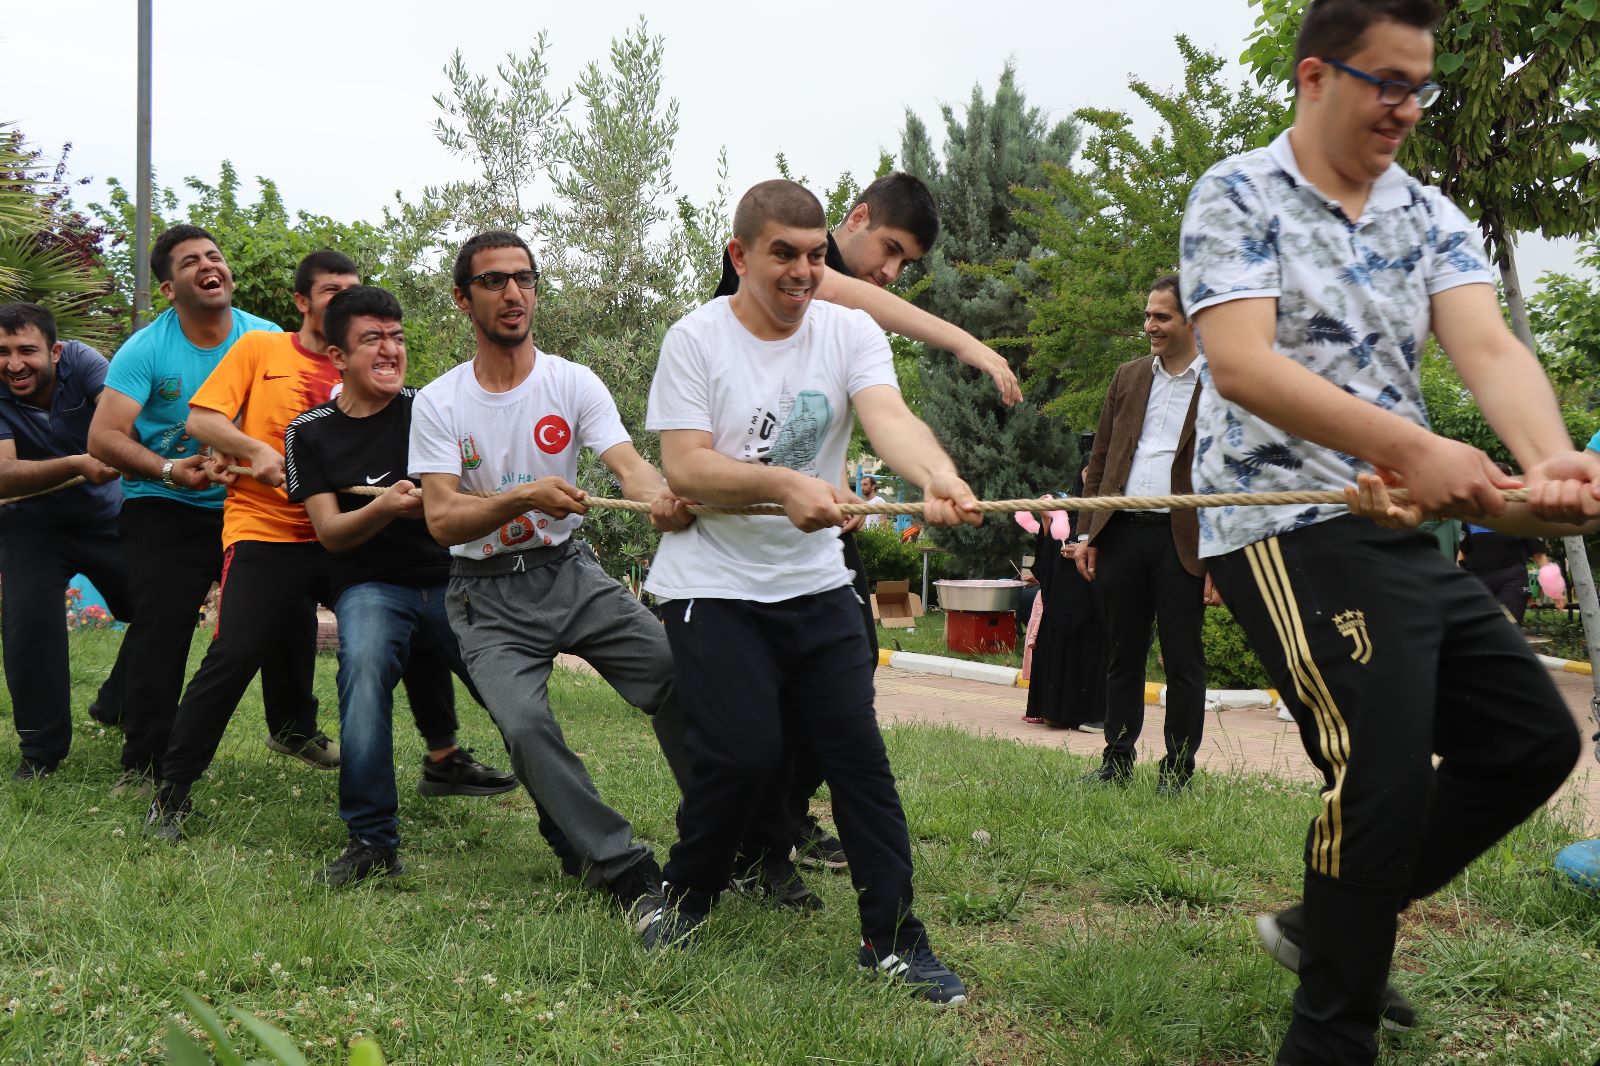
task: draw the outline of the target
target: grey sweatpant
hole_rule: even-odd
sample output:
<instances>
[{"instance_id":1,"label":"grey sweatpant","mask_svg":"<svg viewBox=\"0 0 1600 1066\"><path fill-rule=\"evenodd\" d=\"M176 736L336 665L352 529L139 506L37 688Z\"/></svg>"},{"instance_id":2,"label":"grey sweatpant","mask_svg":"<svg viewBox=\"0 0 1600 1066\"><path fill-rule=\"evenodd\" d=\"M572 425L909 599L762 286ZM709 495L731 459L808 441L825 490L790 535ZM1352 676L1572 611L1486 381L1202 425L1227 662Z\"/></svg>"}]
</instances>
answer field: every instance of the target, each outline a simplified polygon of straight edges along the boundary
<instances>
[{"instance_id":1,"label":"grey sweatpant","mask_svg":"<svg viewBox=\"0 0 1600 1066\"><path fill-rule=\"evenodd\" d=\"M675 701L671 653L662 627L652 614L601 568L587 545L570 543L481 561L453 560L447 611L465 663L507 745L514 773L583 857L610 883L650 853L633 839L631 823L602 800L582 761L567 745L549 704L547 685L554 656L565 651L585 659L627 702L653 716L656 732L681 788L686 760L682 747L683 720Z\"/></svg>"}]
</instances>

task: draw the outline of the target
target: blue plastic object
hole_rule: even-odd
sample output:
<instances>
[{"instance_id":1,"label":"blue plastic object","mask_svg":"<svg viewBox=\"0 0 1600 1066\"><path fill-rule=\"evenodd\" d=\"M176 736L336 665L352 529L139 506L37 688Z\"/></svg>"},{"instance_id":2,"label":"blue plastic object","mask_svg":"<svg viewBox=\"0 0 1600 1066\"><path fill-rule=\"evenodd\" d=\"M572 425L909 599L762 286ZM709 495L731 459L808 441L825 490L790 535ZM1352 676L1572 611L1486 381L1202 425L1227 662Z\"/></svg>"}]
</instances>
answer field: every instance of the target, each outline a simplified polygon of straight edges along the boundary
<instances>
[{"instance_id":1,"label":"blue plastic object","mask_svg":"<svg viewBox=\"0 0 1600 1066\"><path fill-rule=\"evenodd\" d=\"M1555 868L1573 881L1578 887L1593 893L1600 893L1600 840L1585 840L1571 844L1559 852L1554 862Z\"/></svg>"}]
</instances>

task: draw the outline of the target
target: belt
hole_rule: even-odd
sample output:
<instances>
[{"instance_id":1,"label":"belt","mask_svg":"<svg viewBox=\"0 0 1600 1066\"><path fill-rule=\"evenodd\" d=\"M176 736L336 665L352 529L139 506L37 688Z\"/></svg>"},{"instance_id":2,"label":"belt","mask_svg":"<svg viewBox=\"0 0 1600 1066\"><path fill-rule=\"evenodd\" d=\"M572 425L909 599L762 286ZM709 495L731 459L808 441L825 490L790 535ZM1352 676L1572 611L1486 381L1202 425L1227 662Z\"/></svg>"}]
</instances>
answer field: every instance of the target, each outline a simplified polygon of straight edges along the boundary
<instances>
[{"instance_id":1,"label":"belt","mask_svg":"<svg viewBox=\"0 0 1600 1066\"><path fill-rule=\"evenodd\" d=\"M1135 510L1117 512L1121 519L1128 525L1137 527L1170 525L1171 519L1171 512L1161 511Z\"/></svg>"}]
</instances>

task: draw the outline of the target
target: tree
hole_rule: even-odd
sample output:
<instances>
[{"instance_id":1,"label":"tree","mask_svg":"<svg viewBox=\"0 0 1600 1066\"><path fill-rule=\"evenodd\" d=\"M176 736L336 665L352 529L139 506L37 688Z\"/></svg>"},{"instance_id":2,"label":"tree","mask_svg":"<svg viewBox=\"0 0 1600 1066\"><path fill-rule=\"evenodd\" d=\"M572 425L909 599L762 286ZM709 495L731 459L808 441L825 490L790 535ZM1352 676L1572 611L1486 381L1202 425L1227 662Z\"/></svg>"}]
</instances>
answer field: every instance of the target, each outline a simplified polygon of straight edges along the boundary
<instances>
[{"instance_id":1,"label":"tree","mask_svg":"<svg viewBox=\"0 0 1600 1066\"><path fill-rule=\"evenodd\" d=\"M1514 330L1531 350L1537 348L1515 263L1514 235L1535 230L1548 238L1592 234L1600 225L1600 165L1593 154L1600 132L1600 0L1452 0L1439 31L1436 69L1446 91L1404 145L1398 161L1419 179L1437 185L1480 223L1490 254L1499 268ZM1262 81L1293 84L1293 41L1307 0L1251 0L1262 12L1243 58ZM1597 686L1593 709L1600 718L1600 604L1581 537L1564 539L1583 616Z\"/></svg>"},{"instance_id":2,"label":"tree","mask_svg":"<svg viewBox=\"0 0 1600 1066\"><path fill-rule=\"evenodd\" d=\"M21 301L37 303L52 311L60 337L78 340L98 349L107 349L115 333L113 319L103 305L110 285L98 250L103 233L75 210L68 199L67 158L72 146L66 145L54 165L44 161L41 150L28 148L19 130L0 124L0 302Z\"/></svg>"},{"instance_id":3,"label":"tree","mask_svg":"<svg viewBox=\"0 0 1600 1066\"><path fill-rule=\"evenodd\" d=\"M1539 341L1539 355L1565 407L1577 407L1590 412L1600 409L1600 303L1594 299L1594 278L1550 272L1541 278L1542 290L1528 300L1532 330ZM1591 238L1583 246L1580 263L1588 272L1600 271L1600 239Z\"/></svg>"},{"instance_id":4,"label":"tree","mask_svg":"<svg viewBox=\"0 0 1600 1066\"><path fill-rule=\"evenodd\" d=\"M1004 68L992 101L976 85L962 116L944 106L945 139L941 161L922 120L908 110L902 137L901 167L927 182L941 211L942 235L928 257L905 270L902 285L916 304L1005 350L1015 369L1025 364L1032 349L1025 335L1030 317L1026 294L1042 283L1027 262L1036 254L1032 239L1015 217L1020 202L1014 189L1043 187L1048 164L1066 168L1079 143L1078 129L1070 120L1051 123L1038 107L1029 107L1010 64ZM1070 427L1040 410L1053 396L1053 382L1035 380L1024 403L1005 409L988 378L943 353L925 353L919 362L922 415L948 450L965 478L981 498L1020 498L1071 486L1077 467L1077 450ZM992 576L1009 572L1007 562L1022 550L1024 537L1012 523L990 519L984 526L934 531L934 540L955 553L955 565L961 572Z\"/></svg>"},{"instance_id":5,"label":"tree","mask_svg":"<svg viewBox=\"0 0 1600 1066\"><path fill-rule=\"evenodd\" d=\"M1150 286L1161 274L1176 272L1181 222L1189 191L1208 167L1233 154L1265 143L1288 122L1286 108L1274 95L1242 85L1232 91L1222 83L1223 58L1199 49L1181 34L1175 41L1186 68L1181 89L1163 92L1140 79L1130 79L1129 87L1160 118L1160 128L1146 140L1133 133L1133 119L1124 112L1082 108L1074 116L1091 130L1077 170L1047 164L1048 187L1017 192L1024 205L1018 219L1036 237L1041 252L1029 264L1046 284L1028 294L1035 351L1029 365L1031 372L1059 377L1064 389L1048 409L1076 426L1095 426L1110 378L1119 364L1149 352L1139 325Z\"/></svg>"},{"instance_id":6,"label":"tree","mask_svg":"<svg viewBox=\"0 0 1600 1066\"><path fill-rule=\"evenodd\" d=\"M300 210L291 219L274 181L257 176L257 200L248 204L241 199L242 182L234 166L224 159L214 186L194 176L184 179L187 205L176 190L152 184L152 229L155 234L180 221L204 228L215 237L235 280L234 305L292 330L298 327L299 315L292 298L294 268L305 255L324 249L341 250L355 261L369 284L388 283L389 240L384 230L366 223L345 224ZM108 179L109 202L89 205L108 233L105 256L121 318L117 339L118 345L132 332L131 308L135 274L134 251L135 204L124 186L116 178ZM152 311L157 314L168 306L159 292L152 292Z\"/></svg>"}]
</instances>

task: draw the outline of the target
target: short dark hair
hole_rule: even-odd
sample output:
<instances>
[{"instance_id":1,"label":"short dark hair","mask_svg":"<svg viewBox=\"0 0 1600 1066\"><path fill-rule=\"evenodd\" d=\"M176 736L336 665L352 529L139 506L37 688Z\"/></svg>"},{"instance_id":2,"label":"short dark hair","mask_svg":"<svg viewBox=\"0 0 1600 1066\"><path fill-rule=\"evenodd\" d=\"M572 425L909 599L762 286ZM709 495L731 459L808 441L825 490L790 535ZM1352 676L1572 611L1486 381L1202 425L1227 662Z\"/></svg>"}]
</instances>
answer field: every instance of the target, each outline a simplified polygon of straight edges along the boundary
<instances>
[{"instance_id":1,"label":"short dark hair","mask_svg":"<svg viewBox=\"0 0 1600 1066\"><path fill-rule=\"evenodd\" d=\"M869 230L885 224L909 232L920 244L924 253L931 251L941 229L938 210L931 192L922 180L906 172L892 172L875 180L862 190L851 209L865 203L870 209Z\"/></svg>"},{"instance_id":2,"label":"short dark hair","mask_svg":"<svg viewBox=\"0 0 1600 1066\"><path fill-rule=\"evenodd\" d=\"M786 179L773 179L756 184L744 194L738 204L733 217L733 236L745 244L753 243L770 220L781 225L809 229L826 229L826 217L822 205L813 194L797 183Z\"/></svg>"},{"instance_id":3,"label":"short dark hair","mask_svg":"<svg viewBox=\"0 0 1600 1066\"><path fill-rule=\"evenodd\" d=\"M156 237L150 253L150 266L152 274L158 283L170 281L172 276L171 255L177 245L194 239L206 239L217 245L216 239L210 232L198 226L187 224L179 224L169 227Z\"/></svg>"},{"instance_id":4,"label":"short dark hair","mask_svg":"<svg viewBox=\"0 0 1600 1066\"><path fill-rule=\"evenodd\" d=\"M1167 274L1158 278L1151 287L1151 293L1162 291L1170 292L1181 316L1187 321L1186 313L1181 292L1181 285L1179 275L1175 274Z\"/></svg>"},{"instance_id":5,"label":"short dark hair","mask_svg":"<svg viewBox=\"0 0 1600 1066\"><path fill-rule=\"evenodd\" d=\"M1382 21L1392 21L1432 32L1436 30L1443 18L1443 12L1435 0L1312 0L1301 24L1296 40L1294 61L1296 68L1305 58L1317 57L1344 61L1360 50L1362 38L1372 24Z\"/></svg>"},{"instance_id":6,"label":"short dark hair","mask_svg":"<svg viewBox=\"0 0 1600 1066\"><path fill-rule=\"evenodd\" d=\"M324 275L346 275L359 276L359 269L350 257L336 250L320 250L306 255L297 266L293 280L293 293L304 296L309 296L316 279Z\"/></svg>"},{"instance_id":7,"label":"short dark hair","mask_svg":"<svg viewBox=\"0 0 1600 1066\"><path fill-rule=\"evenodd\" d=\"M359 285L341 291L330 300L323 314L323 333L328 343L346 352L350 350L347 336L351 320L356 317L369 316L385 321L403 322L403 310L397 298L387 290L376 286Z\"/></svg>"},{"instance_id":8,"label":"short dark hair","mask_svg":"<svg viewBox=\"0 0 1600 1066\"><path fill-rule=\"evenodd\" d=\"M54 317L50 311L37 304L25 302L13 302L0 305L0 332L9 335L16 335L30 326L36 327L44 337L47 345L53 347L57 340L57 329Z\"/></svg>"},{"instance_id":9,"label":"short dark hair","mask_svg":"<svg viewBox=\"0 0 1600 1066\"><path fill-rule=\"evenodd\" d=\"M536 260L527 242L514 232L499 229L481 232L468 239L460 249L454 263L453 280L455 288L465 291L473 274L472 267L473 258L478 252L503 248L519 248L527 254L531 269L537 270Z\"/></svg>"}]
</instances>

